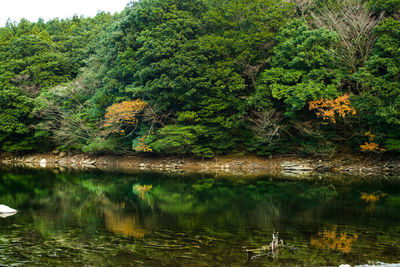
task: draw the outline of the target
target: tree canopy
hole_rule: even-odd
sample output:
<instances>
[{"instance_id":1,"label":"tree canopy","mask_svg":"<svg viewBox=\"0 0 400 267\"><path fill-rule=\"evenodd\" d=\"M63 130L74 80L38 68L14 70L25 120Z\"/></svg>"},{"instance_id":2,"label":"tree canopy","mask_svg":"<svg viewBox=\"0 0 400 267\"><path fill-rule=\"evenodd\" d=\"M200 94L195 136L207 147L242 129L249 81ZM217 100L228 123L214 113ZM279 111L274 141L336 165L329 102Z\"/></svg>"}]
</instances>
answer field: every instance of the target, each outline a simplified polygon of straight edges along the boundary
<instances>
[{"instance_id":1,"label":"tree canopy","mask_svg":"<svg viewBox=\"0 0 400 267\"><path fill-rule=\"evenodd\" d=\"M309 154L330 155L344 149L363 152L367 139L365 132L373 134L380 153L395 153L400 151L400 80L400 2L383 0L341 0L319 1L287 0L173 0L142 0L130 3L120 14L112 15L102 12L92 18L74 16L70 19L30 22L24 19L17 23L9 23L0 30L0 150L9 151L51 149L80 150L92 153L135 153L190 154L202 157L212 157L218 154L234 152L267 154L293 152Z\"/></svg>"}]
</instances>

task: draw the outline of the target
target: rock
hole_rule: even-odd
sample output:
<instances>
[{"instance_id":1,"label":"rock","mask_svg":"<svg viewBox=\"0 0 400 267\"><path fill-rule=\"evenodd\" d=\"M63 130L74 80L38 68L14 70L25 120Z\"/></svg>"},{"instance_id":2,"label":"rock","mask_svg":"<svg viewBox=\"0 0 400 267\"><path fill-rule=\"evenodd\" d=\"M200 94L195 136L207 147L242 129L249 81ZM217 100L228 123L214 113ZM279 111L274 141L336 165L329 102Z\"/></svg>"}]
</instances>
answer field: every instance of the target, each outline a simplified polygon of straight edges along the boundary
<instances>
[{"instance_id":1,"label":"rock","mask_svg":"<svg viewBox=\"0 0 400 267\"><path fill-rule=\"evenodd\" d=\"M284 170L299 171L312 171L315 169L312 165L305 163L299 162L295 162L283 161L282 163L281 161L281 166Z\"/></svg>"},{"instance_id":2,"label":"rock","mask_svg":"<svg viewBox=\"0 0 400 267\"><path fill-rule=\"evenodd\" d=\"M0 214L7 213L17 213L17 210L11 208L5 205L0 204Z\"/></svg>"},{"instance_id":3,"label":"rock","mask_svg":"<svg viewBox=\"0 0 400 267\"><path fill-rule=\"evenodd\" d=\"M281 173L284 177L285 176L297 177L304 176L308 176L312 174L312 171L295 170L285 170L281 171Z\"/></svg>"},{"instance_id":4,"label":"rock","mask_svg":"<svg viewBox=\"0 0 400 267\"><path fill-rule=\"evenodd\" d=\"M84 160L81 162L85 165L93 165L98 161L94 159L95 160L86 159L88 160Z\"/></svg>"},{"instance_id":5,"label":"rock","mask_svg":"<svg viewBox=\"0 0 400 267\"><path fill-rule=\"evenodd\" d=\"M60 160L56 162L58 163L57 164L61 165L62 166L67 166L68 165L68 161L66 160Z\"/></svg>"},{"instance_id":6,"label":"rock","mask_svg":"<svg viewBox=\"0 0 400 267\"><path fill-rule=\"evenodd\" d=\"M354 171L354 168L353 168L347 167L349 168L345 168L342 170L346 172L350 172Z\"/></svg>"},{"instance_id":7,"label":"rock","mask_svg":"<svg viewBox=\"0 0 400 267\"><path fill-rule=\"evenodd\" d=\"M332 166L328 164L321 163L316 165L315 166L315 170L319 172L329 172L333 170L333 166Z\"/></svg>"},{"instance_id":8,"label":"rock","mask_svg":"<svg viewBox=\"0 0 400 267\"><path fill-rule=\"evenodd\" d=\"M46 159L41 159L40 162L40 166L42 167L46 167L47 161Z\"/></svg>"},{"instance_id":9,"label":"rock","mask_svg":"<svg viewBox=\"0 0 400 267\"><path fill-rule=\"evenodd\" d=\"M7 218L7 217L15 215L17 213L0 213L0 217L3 218Z\"/></svg>"}]
</instances>

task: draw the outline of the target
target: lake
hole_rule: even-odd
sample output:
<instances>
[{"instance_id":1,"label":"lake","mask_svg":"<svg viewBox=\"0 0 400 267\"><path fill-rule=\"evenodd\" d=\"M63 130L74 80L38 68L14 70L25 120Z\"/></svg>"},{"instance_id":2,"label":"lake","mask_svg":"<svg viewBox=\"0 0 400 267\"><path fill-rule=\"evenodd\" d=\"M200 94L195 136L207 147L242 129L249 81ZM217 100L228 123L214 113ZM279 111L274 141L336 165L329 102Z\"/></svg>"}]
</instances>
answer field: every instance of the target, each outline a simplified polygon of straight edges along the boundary
<instances>
[{"instance_id":1,"label":"lake","mask_svg":"<svg viewBox=\"0 0 400 267\"><path fill-rule=\"evenodd\" d=\"M0 220L0 266L334 266L342 264L359 265L386 263L395 264L400 262L400 177L355 177L347 176L307 177L303 179L274 176L251 177L237 176L166 174L146 172L105 172L97 170L82 172L74 171L46 170L0 167L0 203L19 210L17 214ZM277 242L271 246L274 234Z\"/></svg>"}]
</instances>

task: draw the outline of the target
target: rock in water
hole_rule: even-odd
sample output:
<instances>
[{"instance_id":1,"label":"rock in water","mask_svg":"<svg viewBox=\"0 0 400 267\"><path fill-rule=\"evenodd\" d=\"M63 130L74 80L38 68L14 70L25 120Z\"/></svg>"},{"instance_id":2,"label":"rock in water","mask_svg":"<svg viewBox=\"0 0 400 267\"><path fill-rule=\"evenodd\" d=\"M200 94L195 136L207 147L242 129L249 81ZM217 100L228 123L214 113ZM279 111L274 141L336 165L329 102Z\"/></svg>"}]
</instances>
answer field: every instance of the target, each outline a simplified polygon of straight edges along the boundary
<instances>
[{"instance_id":1,"label":"rock in water","mask_svg":"<svg viewBox=\"0 0 400 267\"><path fill-rule=\"evenodd\" d=\"M46 167L47 160L45 159L41 159L40 164L41 167Z\"/></svg>"},{"instance_id":2,"label":"rock in water","mask_svg":"<svg viewBox=\"0 0 400 267\"><path fill-rule=\"evenodd\" d=\"M0 203L0 214L15 213L18 211L16 210L11 208L5 205L1 205Z\"/></svg>"}]
</instances>

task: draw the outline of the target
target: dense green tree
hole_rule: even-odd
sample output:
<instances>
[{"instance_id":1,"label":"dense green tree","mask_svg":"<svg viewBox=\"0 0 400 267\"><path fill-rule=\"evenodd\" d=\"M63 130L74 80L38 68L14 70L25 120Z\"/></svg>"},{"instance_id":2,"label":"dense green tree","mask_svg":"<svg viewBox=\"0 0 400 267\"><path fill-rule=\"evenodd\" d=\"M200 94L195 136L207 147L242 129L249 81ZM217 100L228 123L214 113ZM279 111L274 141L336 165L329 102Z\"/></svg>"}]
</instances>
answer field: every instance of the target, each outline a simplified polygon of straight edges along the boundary
<instances>
[{"instance_id":1,"label":"dense green tree","mask_svg":"<svg viewBox=\"0 0 400 267\"><path fill-rule=\"evenodd\" d=\"M0 47L0 94L2 99L1 110L1 122L2 126L0 130L1 140L0 142L4 150L21 150L33 148L32 133L33 116L31 112L33 108L33 98L37 96L43 88L48 88L71 79L71 65L69 59L57 51L56 45L52 42L48 33L40 30L36 25L25 20L21 20L20 24L16 25L11 25L4 30L5 36ZM28 138L31 142L27 143Z\"/></svg>"},{"instance_id":2,"label":"dense green tree","mask_svg":"<svg viewBox=\"0 0 400 267\"><path fill-rule=\"evenodd\" d=\"M35 148L33 134L37 142L42 139L38 136L46 135L40 127L42 118L36 118L32 112L39 101L34 100L40 95L45 94L51 88L57 85L68 82L74 79L78 73L80 68L86 64L86 59L94 52L89 49L91 43L99 34L103 27L111 22L112 16L106 13L100 13L93 18L79 18L75 16L71 19L61 20L55 19L46 23L40 20L35 24L23 19L18 23L9 23L0 30L0 94L2 98L1 115L0 144L6 150L20 150ZM40 131L34 132L34 126L39 123L36 129ZM57 103L58 107L64 103Z\"/></svg>"},{"instance_id":3,"label":"dense green tree","mask_svg":"<svg viewBox=\"0 0 400 267\"><path fill-rule=\"evenodd\" d=\"M176 143L170 143L170 137L164 134L174 128L174 136L184 139L189 128L199 146L192 151L186 145L185 152L192 152L198 155L209 156L216 152L224 152L237 148L242 138L241 133L244 129L245 96L251 92L258 71L262 66L269 51L275 33L282 24L290 10L289 5L278 1L249 1L244 4L240 2L217 1L208 3L180 1L176 2L160 1L141 1L125 11L125 15L119 24L111 28L106 45L114 52L105 61L106 71L103 81L106 94L118 99L129 98L139 98L149 103L154 111L152 122L157 121L159 132L155 132L151 138L157 151L175 151ZM195 119L182 119L181 114L194 114ZM227 7L233 14L229 17L225 17ZM250 7L247 12L242 12L243 4ZM142 125L141 129L150 128Z\"/></svg>"},{"instance_id":4,"label":"dense green tree","mask_svg":"<svg viewBox=\"0 0 400 267\"><path fill-rule=\"evenodd\" d=\"M400 15L400 1L398 0L370 0L369 3L370 9L374 11L378 15L383 13L385 15L392 15L396 16Z\"/></svg>"},{"instance_id":5,"label":"dense green tree","mask_svg":"<svg viewBox=\"0 0 400 267\"><path fill-rule=\"evenodd\" d=\"M360 111L363 121L367 126L365 131L374 129L379 137L383 138L386 134L388 150L398 150L399 138L398 132L400 125L400 52L398 48L400 47L400 21L396 20L392 18L388 18L379 25L376 30L379 37L366 67L354 76L362 85L362 92L356 99L357 109Z\"/></svg>"},{"instance_id":6,"label":"dense green tree","mask_svg":"<svg viewBox=\"0 0 400 267\"><path fill-rule=\"evenodd\" d=\"M0 149L9 151L28 150L33 148L33 139L28 134L32 131L29 127L30 123L32 123L32 117L31 110L33 106L32 99L31 99L23 94L20 89L14 86L8 86L10 87L0 89L0 141L1 147Z\"/></svg>"},{"instance_id":7,"label":"dense green tree","mask_svg":"<svg viewBox=\"0 0 400 267\"><path fill-rule=\"evenodd\" d=\"M280 31L276 38L278 43L274 50L274 55L271 59L271 68L264 71L261 76L257 90L251 101L261 108L267 104L266 108L269 108L268 104L272 98L283 100L286 106L286 114L292 116L298 111L304 108L308 101L326 97L330 98L337 95L340 84L340 77L335 65L333 49L334 45L338 38L336 33L323 29L313 30L309 29L304 21L293 21Z\"/></svg>"}]
</instances>

